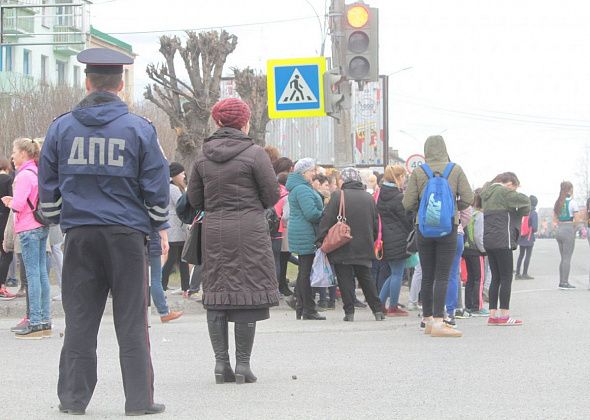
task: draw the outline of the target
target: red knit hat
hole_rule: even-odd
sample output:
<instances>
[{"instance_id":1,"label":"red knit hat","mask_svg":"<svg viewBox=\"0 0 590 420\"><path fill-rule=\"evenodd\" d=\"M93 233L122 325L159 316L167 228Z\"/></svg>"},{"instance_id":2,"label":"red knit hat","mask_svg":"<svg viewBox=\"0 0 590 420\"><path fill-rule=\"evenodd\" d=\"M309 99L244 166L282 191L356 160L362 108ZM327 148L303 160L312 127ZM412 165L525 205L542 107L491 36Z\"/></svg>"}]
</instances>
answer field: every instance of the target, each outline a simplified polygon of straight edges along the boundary
<instances>
[{"instance_id":1,"label":"red knit hat","mask_svg":"<svg viewBox=\"0 0 590 420\"><path fill-rule=\"evenodd\" d=\"M218 125L225 127L232 127L238 129L245 127L250 118L251 114L250 108L247 103L240 99L236 98L227 98L216 103L212 109L212 117Z\"/></svg>"}]
</instances>

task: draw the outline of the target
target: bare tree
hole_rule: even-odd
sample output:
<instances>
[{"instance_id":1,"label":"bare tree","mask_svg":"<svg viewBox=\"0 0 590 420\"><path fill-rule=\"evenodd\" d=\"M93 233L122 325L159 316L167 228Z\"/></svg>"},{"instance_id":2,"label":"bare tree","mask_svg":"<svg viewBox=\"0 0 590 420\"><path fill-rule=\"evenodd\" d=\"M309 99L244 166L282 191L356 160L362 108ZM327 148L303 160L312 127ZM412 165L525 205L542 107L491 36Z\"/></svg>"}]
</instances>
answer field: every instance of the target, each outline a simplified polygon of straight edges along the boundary
<instances>
[{"instance_id":1,"label":"bare tree","mask_svg":"<svg viewBox=\"0 0 590 420\"><path fill-rule=\"evenodd\" d=\"M578 196L583 194L586 202L590 197L590 145L585 145L581 156L578 163L578 171L576 172L577 184L577 188L580 192Z\"/></svg>"},{"instance_id":2,"label":"bare tree","mask_svg":"<svg viewBox=\"0 0 590 420\"><path fill-rule=\"evenodd\" d=\"M241 98L250 106L252 114L251 121L250 135L258 145L265 146L265 142L266 128L269 121L267 95L267 79L266 75L259 73L248 67L242 70L235 68L232 69L234 73L236 90Z\"/></svg>"},{"instance_id":3,"label":"bare tree","mask_svg":"<svg viewBox=\"0 0 590 420\"><path fill-rule=\"evenodd\" d=\"M16 78L9 80L10 86L5 86L6 92L0 94L0 143L1 151L4 156L10 156L12 149L12 142L19 137L44 137L49 126L56 117L71 110L85 95L84 91L80 88L73 88L65 86L39 85L23 79Z\"/></svg>"},{"instance_id":4,"label":"bare tree","mask_svg":"<svg viewBox=\"0 0 590 420\"><path fill-rule=\"evenodd\" d=\"M148 77L154 82L151 86L147 86L144 97L155 104L167 114L172 128L176 131L177 143L175 159L188 168L199 152L203 141L210 132L209 118L212 106L219 100L222 71L228 55L236 49L237 37L223 30L219 32L215 31L197 33L193 31L187 31L187 39L184 46L178 36L161 36L159 52L164 56L165 62L159 65L150 64L147 68ZM177 51L181 57L188 76L188 83L182 80L176 67L175 58Z\"/></svg>"},{"instance_id":5,"label":"bare tree","mask_svg":"<svg viewBox=\"0 0 590 420\"><path fill-rule=\"evenodd\" d=\"M174 160L176 148L176 133L170 126L168 115L154 104L148 100L144 100L133 104L132 108L133 112L148 118L156 128L158 139L166 157L170 161Z\"/></svg>"}]
</instances>

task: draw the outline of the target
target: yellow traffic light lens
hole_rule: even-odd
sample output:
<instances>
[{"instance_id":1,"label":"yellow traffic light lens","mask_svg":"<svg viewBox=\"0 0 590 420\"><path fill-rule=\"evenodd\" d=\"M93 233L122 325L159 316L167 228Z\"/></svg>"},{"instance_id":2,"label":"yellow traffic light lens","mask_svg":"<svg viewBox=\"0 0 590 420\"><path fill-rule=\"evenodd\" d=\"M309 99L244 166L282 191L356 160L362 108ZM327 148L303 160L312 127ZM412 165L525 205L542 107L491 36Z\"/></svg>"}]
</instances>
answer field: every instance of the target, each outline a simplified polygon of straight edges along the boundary
<instances>
[{"instance_id":1,"label":"yellow traffic light lens","mask_svg":"<svg viewBox=\"0 0 590 420\"><path fill-rule=\"evenodd\" d=\"M347 20L350 26L354 28L361 28L366 25L369 19L369 13L367 8L363 6L359 5L351 6L347 11Z\"/></svg>"}]
</instances>

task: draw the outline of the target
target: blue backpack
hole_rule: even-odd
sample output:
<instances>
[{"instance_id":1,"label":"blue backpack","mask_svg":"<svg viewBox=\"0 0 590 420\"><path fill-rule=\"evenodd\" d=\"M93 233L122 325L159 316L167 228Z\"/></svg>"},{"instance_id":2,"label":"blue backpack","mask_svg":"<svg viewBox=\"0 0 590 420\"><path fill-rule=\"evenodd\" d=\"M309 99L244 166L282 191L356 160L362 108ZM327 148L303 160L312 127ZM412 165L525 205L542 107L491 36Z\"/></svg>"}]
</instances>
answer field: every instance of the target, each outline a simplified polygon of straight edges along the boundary
<instances>
[{"instance_id":1,"label":"blue backpack","mask_svg":"<svg viewBox=\"0 0 590 420\"><path fill-rule=\"evenodd\" d=\"M418 214L418 219L419 229L423 237L430 238L442 237L451 233L453 228L453 220L455 209L455 202L454 195L448 182L448 178L455 164L453 163L448 163L442 175L438 174L434 175L430 167L426 164L421 165L421 167L429 178L425 187L420 203Z\"/></svg>"}]
</instances>

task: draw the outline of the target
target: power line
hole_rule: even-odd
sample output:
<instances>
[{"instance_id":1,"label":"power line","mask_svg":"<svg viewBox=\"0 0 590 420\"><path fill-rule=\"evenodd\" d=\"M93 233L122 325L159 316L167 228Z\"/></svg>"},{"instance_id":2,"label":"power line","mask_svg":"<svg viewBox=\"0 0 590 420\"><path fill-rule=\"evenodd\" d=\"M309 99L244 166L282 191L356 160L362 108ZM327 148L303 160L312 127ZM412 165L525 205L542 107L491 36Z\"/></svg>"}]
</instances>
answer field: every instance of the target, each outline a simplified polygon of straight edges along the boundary
<instances>
[{"instance_id":1,"label":"power line","mask_svg":"<svg viewBox=\"0 0 590 420\"><path fill-rule=\"evenodd\" d=\"M138 31L114 32L109 32L110 35L131 35L164 33L175 32L198 31L204 31L218 29L241 27L258 26L272 24L276 24L315 19L317 18L314 16L310 16L306 17L294 18L269 21L265 21L248 23L225 25L219 25L206 27L182 29L166 29L160 30Z\"/></svg>"},{"instance_id":2,"label":"power line","mask_svg":"<svg viewBox=\"0 0 590 420\"><path fill-rule=\"evenodd\" d=\"M499 111L484 111L490 114L443 107L420 101L406 95L400 94L395 94L403 101L410 104L466 118L495 122L504 122L526 124L542 126L549 128L584 130L590 130L590 121L546 117L523 114L506 113ZM556 121L565 121L578 122L581 124L561 122Z\"/></svg>"}]
</instances>

